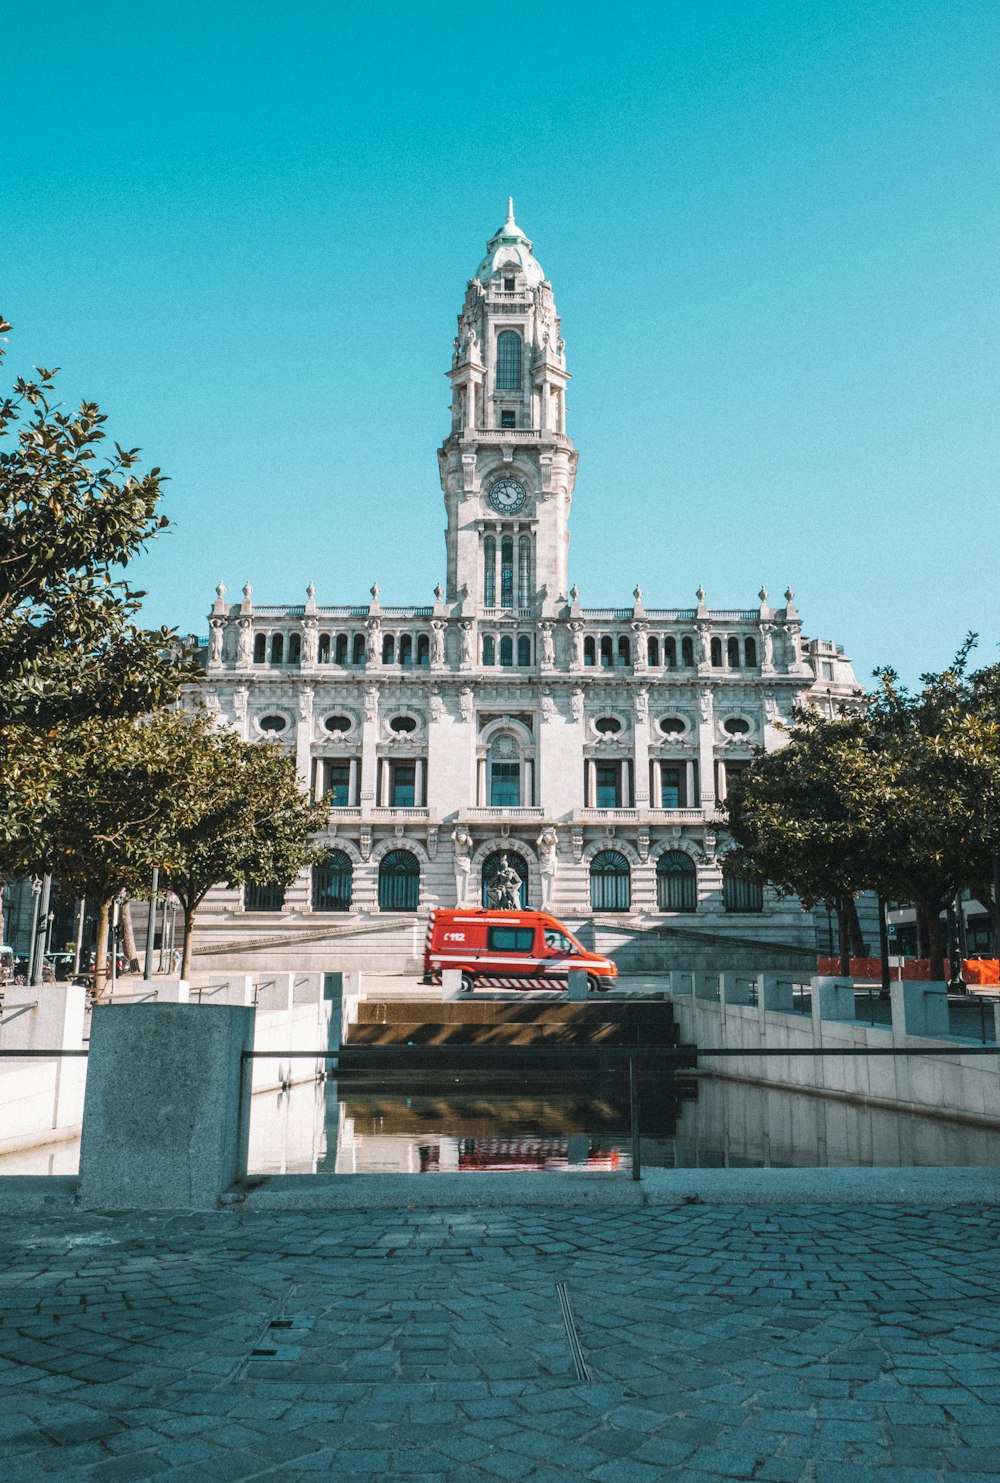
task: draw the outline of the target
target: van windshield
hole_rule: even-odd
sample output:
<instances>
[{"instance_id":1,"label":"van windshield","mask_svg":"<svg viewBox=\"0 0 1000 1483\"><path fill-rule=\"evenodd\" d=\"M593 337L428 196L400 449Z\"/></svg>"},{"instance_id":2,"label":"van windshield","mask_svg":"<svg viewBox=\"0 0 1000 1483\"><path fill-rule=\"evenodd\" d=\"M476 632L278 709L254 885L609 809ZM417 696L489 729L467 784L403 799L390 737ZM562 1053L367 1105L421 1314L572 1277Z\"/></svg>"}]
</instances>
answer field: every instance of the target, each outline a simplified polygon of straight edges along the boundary
<instances>
[{"instance_id":1,"label":"van windshield","mask_svg":"<svg viewBox=\"0 0 1000 1483\"><path fill-rule=\"evenodd\" d=\"M545 944L550 951L564 953L578 953L582 950L572 937L565 933L554 929L546 929L544 934Z\"/></svg>"}]
</instances>

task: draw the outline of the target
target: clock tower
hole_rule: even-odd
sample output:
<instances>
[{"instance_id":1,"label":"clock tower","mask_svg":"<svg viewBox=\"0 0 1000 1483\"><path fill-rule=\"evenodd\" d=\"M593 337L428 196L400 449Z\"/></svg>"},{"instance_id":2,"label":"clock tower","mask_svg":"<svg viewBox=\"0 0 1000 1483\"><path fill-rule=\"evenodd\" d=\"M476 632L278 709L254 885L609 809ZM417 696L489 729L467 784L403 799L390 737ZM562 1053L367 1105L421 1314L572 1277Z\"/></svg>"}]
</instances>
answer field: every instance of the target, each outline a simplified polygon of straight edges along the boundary
<instances>
[{"instance_id":1,"label":"clock tower","mask_svg":"<svg viewBox=\"0 0 1000 1483\"><path fill-rule=\"evenodd\" d=\"M543 602L565 601L568 593L568 520L578 455L566 432L565 388L568 380L564 347L551 287L532 251L532 245L514 219L513 202L509 201L506 221L491 238L475 277L469 281L453 347L451 429L438 454L447 515L447 598L473 610L501 610L532 617Z\"/></svg>"}]
</instances>

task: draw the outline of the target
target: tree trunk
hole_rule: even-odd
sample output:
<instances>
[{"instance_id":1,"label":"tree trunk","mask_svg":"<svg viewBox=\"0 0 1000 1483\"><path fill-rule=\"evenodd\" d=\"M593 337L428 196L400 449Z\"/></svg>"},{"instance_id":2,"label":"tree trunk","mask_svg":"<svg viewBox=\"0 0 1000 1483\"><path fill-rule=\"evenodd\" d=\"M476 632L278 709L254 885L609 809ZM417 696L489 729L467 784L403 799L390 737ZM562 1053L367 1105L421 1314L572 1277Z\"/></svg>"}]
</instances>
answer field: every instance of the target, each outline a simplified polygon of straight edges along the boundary
<instances>
[{"instance_id":1,"label":"tree trunk","mask_svg":"<svg viewBox=\"0 0 1000 1483\"><path fill-rule=\"evenodd\" d=\"M851 897L846 897L845 902L848 924L850 951L852 957L860 957L865 956L865 944L862 937L855 899Z\"/></svg>"},{"instance_id":2,"label":"tree trunk","mask_svg":"<svg viewBox=\"0 0 1000 1483\"><path fill-rule=\"evenodd\" d=\"M106 965L107 961L110 901L102 901L99 906L97 916L94 979L94 997L96 1002L102 998L106 987L107 975Z\"/></svg>"},{"instance_id":3,"label":"tree trunk","mask_svg":"<svg viewBox=\"0 0 1000 1483\"><path fill-rule=\"evenodd\" d=\"M930 981L940 981L950 979L950 972L945 972L941 924L936 902L933 906L925 905L924 909L926 925L928 954L930 962Z\"/></svg>"},{"instance_id":4,"label":"tree trunk","mask_svg":"<svg viewBox=\"0 0 1000 1483\"><path fill-rule=\"evenodd\" d=\"M846 977L850 977L850 927L848 905L850 898L838 897L836 901L836 908L838 923L840 974Z\"/></svg>"},{"instance_id":5,"label":"tree trunk","mask_svg":"<svg viewBox=\"0 0 1000 1483\"><path fill-rule=\"evenodd\" d=\"M182 900L181 905L183 920L183 947L180 977L185 980L190 980L193 935L195 924L197 908L193 906L189 908Z\"/></svg>"},{"instance_id":6,"label":"tree trunk","mask_svg":"<svg viewBox=\"0 0 1000 1483\"><path fill-rule=\"evenodd\" d=\"M142 970L137 954L131 911L131 903L129 897L125 896L122 901L121 910L121 920L123 939L123 953L126 963L126 968L129 973L136 974Z\"/></svg>"},{"instance_id":7,"label":"tree trunk","mask_svg":"<svg viewBox=\"0 0 1000 1483\"><path fill-rule=\"evenodd\" d=\"M916 903L915 917L916 921L917 950L916 955L919 960L928 957L929 932L928 927L928 913L926 907L919 903Z\"/></svg>"}]
</instances>

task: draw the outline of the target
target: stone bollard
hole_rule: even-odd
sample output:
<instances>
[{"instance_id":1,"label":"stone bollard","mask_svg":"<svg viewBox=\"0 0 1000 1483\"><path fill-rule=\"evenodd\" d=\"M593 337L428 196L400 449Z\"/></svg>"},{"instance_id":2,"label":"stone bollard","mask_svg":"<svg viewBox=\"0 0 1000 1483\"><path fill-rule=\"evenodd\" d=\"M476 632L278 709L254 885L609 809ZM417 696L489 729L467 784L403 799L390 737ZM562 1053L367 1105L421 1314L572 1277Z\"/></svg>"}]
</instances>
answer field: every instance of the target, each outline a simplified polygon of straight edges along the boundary
<instances>
[{"instance_id":1,"label":"stone bollard","mask_svg":"<svg viewBox=\"0 0 1000 1483\"><path fill-rule=\"evenodd\" d=\"M854 985L852 980L839 979L831 977L812 976L811 980L813 1015L822 1020L837 1022L854 1022L856 1018Z\"/></svg>"},{"instance_id":2,"label":"stone bollard","mask_svg":"<svg viewBox=\"0 0 1000 1483\"><path fill-rule=\"evenodd\" d=\"M588 996L588 975L585 970L577 969L570 969L568 973L568 1000L575 1002L586 1001Z\"/></svg>"},{"instance_id":3,"label":"stone bollard","mask_svg":"<svg viewBox=\"0 0 1000 1483\"><path fill-rule=\"evenodd\" d=\"M441 997L442 1001L455 1000L464 997L462 985L463 976L460 969L443 969L442 974Z\"/></svg>"},{"instance_id":4,"label":"stone bollard","mask_svg":"<svg viewBox=\"0 0 1000 1483\"><path fill-rule=\"evenodd\" d=\"M93 1012L81 1146L79 1198L83 1207L93 1209L215 1209L223 1192L245 1175L252 1076L243 1071L242 1053L253 1047L255 1010L246 1007L143 1003L125 1007L99 1005Z\"/></svg>"},{"instance_id":5,"label":"stone bollard","mask_svg":"<svg viewBox=\"0 0 1000 1483\"><path fill-rule=\"evenodd\" d=\"M890 986L893 1031L896 1038L911 1036L930 1038L946 1038L949 1033L949 1021L946 982L894 981Z\"/></svg>"}]
</instances>

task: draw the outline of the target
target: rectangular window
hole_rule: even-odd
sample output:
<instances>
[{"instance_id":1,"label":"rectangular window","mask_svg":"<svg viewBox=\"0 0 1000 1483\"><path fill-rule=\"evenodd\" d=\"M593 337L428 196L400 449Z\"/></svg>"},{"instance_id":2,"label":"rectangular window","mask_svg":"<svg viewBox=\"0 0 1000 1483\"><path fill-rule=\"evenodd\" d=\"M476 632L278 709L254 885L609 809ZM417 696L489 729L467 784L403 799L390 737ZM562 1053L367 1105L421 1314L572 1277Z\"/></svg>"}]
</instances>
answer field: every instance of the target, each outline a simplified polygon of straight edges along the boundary
<instances>
[{"instance_id":1,"label":"rectangular window","mask_svg":"<svg viewBox=\"0 0 1000 1483\"><path fill-rule=\"evenodd\" d=\"M390 807L415 807L416 766L414 762L397 762L391 764Z\"/></svg>"},{"instance_id":2,"label":"rectangular window","mask_svg":"<svg viewBox=\"0 0 1000 1483\"><path fill-rule=\"evenodd\" d=\"M327 802L332 807L344 807L350 805L350 763L346 761L332 761L326 763L326 784Z\"/></svg>"},{"instance_id":3,"label":"rectangular window","mask_svg":"<svg viewBox=\"0 0 1000 1483\"><path fill-rule=\"evenodd\" d=\"M685 780L685 771L683 767L663 765L661 769L661 806L665 809L675 809L687 806Z\"/></svg>"},{"instance_id":4,"label":"rectangular window","mask_svg":"<svg viewBox=\"0 0 1000 1483\"><path fill-rule=\"evenodd\" d=\"M530 953L534 943L534 929L518 927L492 927L488 929L487 941L489 950Z\"/></svg>"},{"instance_id":5,"label":"rectangular window","mask_svg":"<svg viewBox=\"0 0 1000 1483\"><path fill-rule=\"evenodd\" d=\"M516 411L509 409L502 409L500 416L500 425L501 429L516 427Z\"/></svg>"},{"instance_id":6,"label":"rectangular window","mask_svg":"<svg viewBox=\"0 0 1000 1483\"><path fill-rule=\"evenodd\" d=\"M493 762L490 771L490 807L520 807L520 762Z\"/></svg>"},{"instance_id":7,"label":"rectangular window","mask_svg":"<svg viewBox=\"0 0 1000 1483\"><path fill-rule=\"evenodd\" d=\"M607 763L597 762L595 766L595 788L596 794L595 807L600 808L621 808L621 769L619 763Z\"/></svg>"},{"instance_id":8,"label":"rectangular window","mask_svg":"<svg viewBox=\"0 0 1000 1483\"><path fill-rule=\"evenodd\" d=\"M515 277L504 277L504 290L507 292L515 292Z\"/></svg>"}]
</instances>

